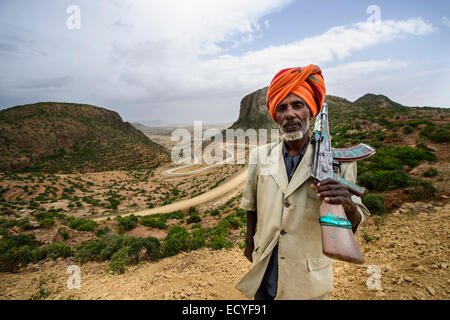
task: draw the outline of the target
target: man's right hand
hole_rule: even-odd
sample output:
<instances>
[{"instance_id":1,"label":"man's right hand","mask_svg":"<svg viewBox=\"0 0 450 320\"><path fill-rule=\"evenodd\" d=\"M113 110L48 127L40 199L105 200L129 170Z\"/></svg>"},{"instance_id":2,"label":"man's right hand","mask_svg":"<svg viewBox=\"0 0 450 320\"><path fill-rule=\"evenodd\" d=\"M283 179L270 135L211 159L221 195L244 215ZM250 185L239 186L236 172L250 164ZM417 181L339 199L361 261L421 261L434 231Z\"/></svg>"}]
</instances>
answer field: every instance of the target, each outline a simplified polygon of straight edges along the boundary
<instances>
[{"instance_id":1,"label":"man's right hand","mask_svg":"<svg viewBox=\"0 0 450 320\"><path fill-rule=\"evenodd\" d=\"M247 259L251 262L253 262L252 254L254 250L254 243L253 239L250 239L246 241L246 247L244 251L244 254Z\"/></svg>"}]
</instances>

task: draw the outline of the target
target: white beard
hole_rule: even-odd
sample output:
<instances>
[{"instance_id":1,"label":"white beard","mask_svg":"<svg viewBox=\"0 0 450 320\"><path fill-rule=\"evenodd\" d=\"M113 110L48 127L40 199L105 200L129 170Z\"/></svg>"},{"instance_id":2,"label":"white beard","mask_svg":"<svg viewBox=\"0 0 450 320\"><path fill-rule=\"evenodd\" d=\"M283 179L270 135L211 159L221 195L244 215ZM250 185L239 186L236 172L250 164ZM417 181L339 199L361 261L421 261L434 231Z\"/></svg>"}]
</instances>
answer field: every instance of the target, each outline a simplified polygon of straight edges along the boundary
<instances>
[{"instance_id":1,"label":"white beard","mask_svg":"<svg viewBox=\"0 0 450 320\"><path fill-rule=\"evenodd\" d=\"M303 138L305 134L309 131L310 125L310 121L309 116L306 120L302 121L301 122L301 127L299 130L292 132L285 132L282 125L280 125L281 137L284 141L293 141L298 140Z\"/></svg>"}]
</instances>

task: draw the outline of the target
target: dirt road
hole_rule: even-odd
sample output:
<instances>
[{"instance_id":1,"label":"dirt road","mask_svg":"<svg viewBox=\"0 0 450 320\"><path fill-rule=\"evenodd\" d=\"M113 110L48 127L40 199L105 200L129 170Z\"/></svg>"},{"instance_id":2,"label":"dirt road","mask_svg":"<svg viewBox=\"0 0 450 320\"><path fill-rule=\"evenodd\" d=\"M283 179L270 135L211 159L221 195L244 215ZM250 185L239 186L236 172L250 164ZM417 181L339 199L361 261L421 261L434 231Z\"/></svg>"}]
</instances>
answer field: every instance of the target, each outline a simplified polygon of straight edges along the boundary
<instances>
[{"instance_id":1,"label":"dirt road","mask_svg":"<svg viewBox=\"0 0 450 320\"><path fill-rule=\"evenodd\" d=\"M248 168L245 168L236 175L229 180L225 182L217 187L211 190L193 198L176 202L171 204L155 208L122 214L120 216L127 216L133 214L137 216L142 216L154 214L159 213L165 213L180 210L186 209L193 206L199 205L206 202L216 199L229 192L233 190L242 184L245 183L247 175ZM90 219L100 221L112 216L116 216L119 214L113 214L109 215L94 217Z\"/></svg>"}]
</instances>

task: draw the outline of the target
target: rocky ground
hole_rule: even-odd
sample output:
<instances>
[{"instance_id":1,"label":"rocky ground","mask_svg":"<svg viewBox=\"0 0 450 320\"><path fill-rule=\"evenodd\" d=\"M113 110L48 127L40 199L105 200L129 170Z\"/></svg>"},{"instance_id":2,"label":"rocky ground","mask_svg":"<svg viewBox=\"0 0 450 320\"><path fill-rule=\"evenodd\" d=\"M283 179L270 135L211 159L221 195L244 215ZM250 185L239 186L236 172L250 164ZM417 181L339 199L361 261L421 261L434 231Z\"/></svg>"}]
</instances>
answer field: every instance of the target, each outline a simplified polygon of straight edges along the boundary
<instances>
[{"instance_id":1,"label":"rocky ground","mask_svg":"<svg viewBox=\"0 0 450 320\"><path fill-rule=\"evenodd\" d=\"M404 203L396 212L387 215L370 217L365 225L360 227L357 238L366 260L365 265L354 265L337 261L333 263L334 277L334 292L332 299L340 300L357 299L450 299L449 254L449 234L450 203ZM119 275L108 274L104 271L108 263L89 263L80 265L81 278L80 289L67 289L67 283L71 281L71 274L67 273L67 267L74 264L71 260L61 260L53 262L44 262L31 266L17 274L0 273L0 299L209 299L246 299L234 286L252 265L244 257L241 249L235 248L216 251L207 249L184 253L153 263L143 263L128 268L125 274ZM377 269L381 277L377 283Z\"/></svg>"}]
</instances>

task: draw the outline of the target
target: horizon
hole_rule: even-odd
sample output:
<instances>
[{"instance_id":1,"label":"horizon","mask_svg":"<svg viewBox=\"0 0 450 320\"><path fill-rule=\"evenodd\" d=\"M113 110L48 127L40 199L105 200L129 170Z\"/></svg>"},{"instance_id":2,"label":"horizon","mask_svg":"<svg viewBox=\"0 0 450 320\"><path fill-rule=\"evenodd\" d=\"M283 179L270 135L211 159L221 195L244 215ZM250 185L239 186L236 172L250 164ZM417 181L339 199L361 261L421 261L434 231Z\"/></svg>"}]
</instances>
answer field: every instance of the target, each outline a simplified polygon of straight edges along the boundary
<instances>
[{"instance_id":1,"label":"horizon","mask_svg":"<svg viewBox=\"0 0 450 320\"><path fill-rule=\"evenodd\" d=\"M202 121L204 120L181 120L174 122L170 122L166 120L162 119L128 119L124 118L122 114L118 111L110 109L106 106L95 105L88 103L69 102L61 101L38 101L35 102L18 105L2 108L0 106L0 111L12 108L17 107L36 104L41 103L59 103L87 105L98 107L117 112L124 122L128 122L132 124L136 123L148 127L157 127L180 126L189 126L192 122L192 127L194 121ZM353 103L359 99L367 95L383 96L392 101L398 104L398 102L383 94L373 93L366 93L352 101L344 97L339 96L331 94L326 94L326 96L331 96L345 99L351 103ZM217 122L208 121L204 121L203 125L211 125L209 126L218 125L231 125L238 120L239 114L238 112L235 120L229 121L219 122L215 120ZM400 103L403 107L414 108L431 108L446 109L450 108L449 106L442 106L444 107L426 105L418 106L404 105ZM145 122L162 122L164 125L153 126L145 124Z\"/></svg>"},{"instance_id":2,"label":"horizon","mask_svg":"<svg viewBox=\"0 0 450 320\"><path fill-rule=\"evenodd\" d=\"M282 68L305 65L311 63L319 65L323 71L328 95L338 96L353 102L367 93L380 94L404 106L450 108L450 58L447 54L449 50L450 18L442 13L450 12L450 2L437 0L431 4L418 1L377 2L344 0L338 3L331 0L316 4L290 0L253 1L203 1L151 3L145 1L109 0L101 3L84 0L55 2L48 0L36 2L9 0L0 3L0 64L4 72L0 76L0 109L43 101L66 101L97 106L118 112L125 121L132 122L161 120L170 124L189 123L199 120L209 123L232 123L239 117L240 101L245 95L267 86L275 73Z\"/></svg>"}]
</instances>

